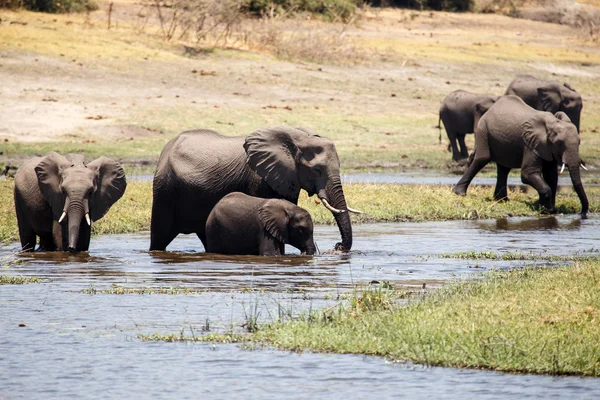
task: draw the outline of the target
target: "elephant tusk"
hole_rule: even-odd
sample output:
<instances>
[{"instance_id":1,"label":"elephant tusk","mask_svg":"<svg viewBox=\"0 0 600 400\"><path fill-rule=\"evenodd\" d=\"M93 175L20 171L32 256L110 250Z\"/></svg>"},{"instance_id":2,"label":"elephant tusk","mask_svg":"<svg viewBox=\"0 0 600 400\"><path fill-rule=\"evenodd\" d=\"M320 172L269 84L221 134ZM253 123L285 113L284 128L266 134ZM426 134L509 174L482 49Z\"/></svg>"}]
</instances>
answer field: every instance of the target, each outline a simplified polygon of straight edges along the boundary
<instances>
[{"instance_id":1,"label":"elephant tusk","mask_svg":"<svg viewBox=\"0 0 600 400\"><path fill-rule=\"evenodd\" d=\"M561 175L564 171L565 167L565 163L563 163L561 168L560 173Z\"/></svg>"},{"instance_id":2,"label":"elephant tusk","mask_svg":"<svg viewBox=\"0 0 600 400\"><path fill-rule=\"evenodd\" d=\"M60 217L58 221L58 223L61 223L66 216L66 212L64 210Z\"/></svg>"},{"instance_id":3,"label":"elephant tusk","mask_svg":"<svg viewBox=\"0 0 600 400\"><path fill-rule=\"evenodd\" d=\"M358 214L362 214L363 212L359 210L354 209L349 207L347 207L347 211Z\"/></svg>"},{"instance_id":4,"label":"elephant tusk","mask_svg":"<svg viewBox=\"0 0 600 400\"><path fill-rule=\"evenodd\" d=\"M335 208L331 206L325 198L321 198L321 201L324 206L330 211L335 214L340 214L344 212L344 210L340 210Z\"/></svg>"},{"instance_id":5,"label":"elephant tusk","mask_svg":"<svg viewBox=\"0 0 600 400\"><path fill-rule=\"evenodd\" d=\"M588 170L584 164L582 162L580 165L583 170L584 168L584 170L588 171Z\"/></svg>"},{"instance_id":6,"label":"elephant tusk","mask_svg":"<svg viewBox=\"0 0 600 400\"><path fill-rule=\"evenodd\" d=\"M91 226L91 222L90 218L89 213L86 213L85 216L86 221L89 226Z\"/></svg>"}]
</instances>

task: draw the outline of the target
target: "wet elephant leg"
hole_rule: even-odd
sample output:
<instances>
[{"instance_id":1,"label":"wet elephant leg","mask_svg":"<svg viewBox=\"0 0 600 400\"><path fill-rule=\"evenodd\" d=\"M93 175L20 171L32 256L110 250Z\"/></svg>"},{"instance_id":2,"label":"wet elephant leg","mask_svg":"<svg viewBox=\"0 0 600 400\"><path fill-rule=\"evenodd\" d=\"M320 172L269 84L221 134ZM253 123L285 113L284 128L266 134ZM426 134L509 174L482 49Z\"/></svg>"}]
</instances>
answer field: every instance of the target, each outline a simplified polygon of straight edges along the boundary
<instances>
[{"instance_id":1,"label":"wet elephant leg","mask_svg":"<svg viewBox=\"0 0 600 400\"><path fill-rule=\"evenodd\" d=\"M56 251L57 247L54 241L54 239L52 235L42 235L44 236L40 236L40 242L39 246L38 251Z\"/></svg>"},{"instance_id":2,"label":"wet elephant leg","mask_svg":"<svg viewBox=\"0 0 600 400\"><path fill-rule=\"evenodd\" d=\"M277 256L285 254L285 244L270 236L267 236L261 241L259 254L265 256Z\"/></svg>"},{"instance_id":3,"label":"wet elephant leg","mask_svg":"<svg viewBox=\"0 0 600 400\"><path fill-rule=\"evenodd\" d=\"M91 227L86 221L82 221L80 227L77 245L76 250L79 251L88 251L90 242L91 231Z\"/></svg>"},{"instance_id":4,"label":"wet elephant leg","mask_svg":"<svg viewBox=\"0 0 600 400\"><path fill-rule=\"evenodd\" d=\"M176 205L171 202L160 199L155 196L152 209L151 226L151 238L150 251L164 251L166 248L179 233L175 225L175 209Z\"/></svg>"},{"instance_id":5,"label":"wet elephant leg","mask_svg":"<svg viewBox=\"0 0 600 400\"><path fill-rule=\"evenodd\" d=\"M22 251L34 251L36 243L36 235L32 227L26 222L27 220L18 203L17 195L15 193L15 202L17 202L16 212L17 216L18 227L20 240L22 248Z\"/></svg>"},{"instance_id":6,"label":"wet elephant leg","mask_svg":"<svg viewBox=\"0 0 600 400\"><path fill-rule=\"evenodd\" d=\"M558 178L558 165L554 162L549 162L545 161L542 165L542 172L543 178L551 190L551 196L550 205L551 209L555 209L555 201L557 192Z\"/></svg>"},{"instance_id":7,"label":"wet elephant leg","mask_svg":"<svg viewBox=\"0 0 600 400\"><path fill-rule=\"evenodd\" d=\"M496 186L494 192L494 200L499 201L508 201L507 190L507 181L509 173L512 168L505 167L497 164L497 181Z\"/></svg>"}]
</instances>

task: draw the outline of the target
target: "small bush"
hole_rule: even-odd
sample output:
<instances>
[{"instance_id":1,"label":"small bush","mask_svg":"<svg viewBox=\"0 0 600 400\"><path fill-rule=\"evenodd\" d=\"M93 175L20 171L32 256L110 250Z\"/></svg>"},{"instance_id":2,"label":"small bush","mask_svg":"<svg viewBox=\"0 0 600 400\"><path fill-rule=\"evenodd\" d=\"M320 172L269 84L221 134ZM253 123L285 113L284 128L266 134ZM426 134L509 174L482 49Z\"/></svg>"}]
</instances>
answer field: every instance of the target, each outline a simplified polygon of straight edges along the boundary
<instances>
[{"instance_id":1,"label":"small bush","mask_svg":"<svg viewBox=\"0 0 600 400\"><path fill-rule=\"evenodd\" d=\"M443 11L468 11L472 9L474 5L474 0L374 0L368 2L371 6L381 7L386 6L417 9L427 9Z\"/></svg>"}]
</instances>

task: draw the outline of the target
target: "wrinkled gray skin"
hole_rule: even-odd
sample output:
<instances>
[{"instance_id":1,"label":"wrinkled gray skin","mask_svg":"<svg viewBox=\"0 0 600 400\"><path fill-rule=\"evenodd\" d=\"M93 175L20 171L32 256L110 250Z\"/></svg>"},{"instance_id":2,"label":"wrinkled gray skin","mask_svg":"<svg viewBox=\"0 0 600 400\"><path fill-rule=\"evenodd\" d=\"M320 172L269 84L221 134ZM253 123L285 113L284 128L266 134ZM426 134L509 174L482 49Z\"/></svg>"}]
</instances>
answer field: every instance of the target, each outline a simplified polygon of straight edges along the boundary
<instances>
[{"instance_id":1,"label":"wrinkled gray skin","mask_svg":"<svg viewBox=\"0 0 600 400\"><path fill-rule=\"evenodd\" d=\"M310 214L304 209L286 200L280 199L266 199L250 196L239 192L235 192L227 195L220 200L211 211L206 224L207 252L234 255L254 255L277 256L285 254L285 244L289 244L295 247L307 255L315 255L316 249L313 237L313 223Z\"/></svg>"},{"instance_id":2,"label":"wrinkled gray skin","mask_svg":"<svg viewBox=\"0 0 600 400\"><path fill-rule=\"evenodd\" d=\"M101 157L85 165L83 156L75 155L64 156L51 152L44 156L30 159L19 168L15 176L14 198L20 238L23 251L34 251L37 235L40 239L38 251L87 251L89 247L91 228L91 223L103 217L108 210L123 194L126 188L126 181L124 171L118 163L106 157ZM63 220L59 222L64 212Z\"/></svg>"},{"instance_id":3,"label":"wrinkled gray skin","mask_svg":"<svg viewBox=\"0 0 600 400\"><path fill-rule=\"evenodd\" d=\"M465 195L471 180L488 162L495 161L497 165L497 182L494 192L494 200L507 200L507 178L511 168L521 168L522 182L535 188L539 194L539 204L548 212L554 212L558 177L558 167L564 163L568 167L573 185L582 205L581 216L586 217L589 207L589 203L580 178L579 136L576 127L563 112L551 113L534 110L516 96L504 96L499 99L481 119L475 133L476 144L473 160L464 175L453 189L456 194Z\"/></svg>"},{"instance_id":4,"label":"wrinkled gray skin","mask_svg":"<svg viewBox=\"0 0 600 400\"><path fill-rule=\"evenodd\" d=\"M340 165L334 143L305 128L270 127L256 130L247 137L228 137L211 130L195 130L183 132L166 144L160 156L154 178L150 250L165 250L169 243L180 233L196 233L206 248L207 243L205 231L206 221L210 212L220 199L229 193L238 192L261 198L281 198L297 204L300 190L304 188L311 196L316 194L335 208L344 212L334 215L343 240L335 246L337 250L348 251L352 248L352 227L340 178Z\"/></svg>"},{"instance_id":5,"label":"wrinkled gray skin","mask_svg":"<svg viewBox=\"0 0 600 400\"><path fill-rule=\"evenodd\" d=\"M477 94L462 90L457 90L450 93L443 101L440 107L439 114L439 118L443 123L449 139L452 152L452 160L459 161L468 157L468 150L465 143L465 135L469 133L473 133L481 116L494 104L498 97L486 94ZM438 124L440 131L440 142L441 140L441 126ZM457 146L460 145L460 150Z\"/></svg>"},{"instance_id":6,"label":"wrinkled gray skin","mask_svg":"<svg viewBox=\"0 0 600 400\"><path fill-rule=\"evenodd\" d=\"M565 113L576 127L579 133L580 127L580 117L583 104L581 95L571 86L567 83L562 84L558 81L546 80L541 80L529 75L519 75L510 84L506 91L506 95L514 95L519 97L527 104L536 110L545 111L555 114L560 111Z\"/></svg>"}]
</instances>

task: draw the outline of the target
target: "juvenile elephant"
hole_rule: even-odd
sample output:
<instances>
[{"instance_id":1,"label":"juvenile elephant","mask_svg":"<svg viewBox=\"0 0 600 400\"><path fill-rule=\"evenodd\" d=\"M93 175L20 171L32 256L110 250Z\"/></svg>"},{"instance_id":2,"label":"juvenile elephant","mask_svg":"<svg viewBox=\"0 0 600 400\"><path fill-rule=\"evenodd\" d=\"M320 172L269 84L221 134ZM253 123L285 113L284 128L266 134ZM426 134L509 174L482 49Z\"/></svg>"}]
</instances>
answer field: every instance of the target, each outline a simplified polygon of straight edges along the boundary
<instances>
[{"instance_id":1,"label":"juvenile elephant","mask_svg":"<svg viewBox=\"0 0 600 400\"><path fill-rule=\"evenodd\" d=\"M289 244L297 248L303 253L310 255L315 254L316 248L313 237L313 223L310 214L304 209L286 200L280 199L267 199L250 196L239 192L234 192L223 197L214 207L208 217L206 225L207 246L206 251L212 253L228 254L276 256L285 254L285 244Z\"/></svg>"},{"instance_id":2,"label":"juvenile elephant","mask_svg":"<svg viewBox=\"0 0 600 400\"><path fill-rule=\"evenodd\" d=\"M537 110L550 112L554 114L560 111L565 113L576 127L579 133L580 127L580 117L583 104L581 95L571 86L567 83L562 84L554 80L541 80L529 75L519 75L509 85L506 91L506 95L514 95L519 97L527 104Z\"/></svg>"},{"instance_id":3,"label":"juvenile elephant","mask_svg":"<svg viewBox=\"0 0 600 400\"><path fill-rule=\"evenodd\" d=\"M334 214L342 239L335 247L343 251L350 251L352 244L352 228L348 211L356 211L347 206L340 178L340 164L334 143L305 128L270 127L256 130L247 137L228 137L211 130L202 129L183 132L166 144L159 158L154 178L150 250L165 250L169 243L180 233L196 233L206 248L207 244L205 229L208 215L219 200L229 193L238 192L262 198L281 198L297 204L300 190L305 189L310 196L317 194L324 205Z\"/></svg>"},{"instance_id":4,"label":"juvenile elephant","mask_svg":"<svg viewBox=\"0 0 600 400\"><path fill-rule=\"evenodd\" d=\"M468 151L465 142L465 135L474 132L478 122L482 115L494 104L498 97L486 94L477 94L462 90L457 90L450 93L443 101L439 110L439 119L444 123L444 127L447 133L452 151L452 157L455 162L468 157ZM438 127L440 130L440 142L441 140L441 127L438 122ZM460 146L460 151L457 145L457 141Z\"/></svg>"},{"instance_id":5,"label":"juvenile elephant","mask_svg":"<svg viewBox=\"0 0 600 400\"><path fill-rule=\"evenodd\" d=\"M31 158L19 168L15 176L14 198L21 245L24 251L34 251L37 235L40 239L38 250L45 251L65 250L74 251L87 251L89 247L91 228L91 223L103 217L109 209L123 194L126 188L126 181L124 171L118 163L106 157L101 157L85 165L83 156L77 155L62 156L52 151L43 157Z\"/></svg>"},{"instance_id":6,"label":"juvenile elephant","mask_svg":"<svg viewBox=\"0 0 600 400\"><path fill-rule=\"evenodd\" d=\"M539 192L539 204L550 212L554 211L558 179L558 164L568 167L573 185L582 205L581 216L586 217L589 207L589 203L580 178L579 136L575 127L564 112L551 113L534 110L516 96L504 96L497 101L481 119L475 133L476 142L473 160L464 175L453 189L454 194L464 195L472 179L488 162L495 161L497 165L497 182L494 192L494 199L498 200L507 199L507 178L511 168L521 168L522 182L532 186Z\"/></svg>"}]
</instances>

